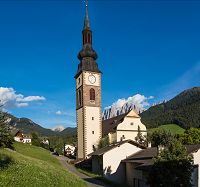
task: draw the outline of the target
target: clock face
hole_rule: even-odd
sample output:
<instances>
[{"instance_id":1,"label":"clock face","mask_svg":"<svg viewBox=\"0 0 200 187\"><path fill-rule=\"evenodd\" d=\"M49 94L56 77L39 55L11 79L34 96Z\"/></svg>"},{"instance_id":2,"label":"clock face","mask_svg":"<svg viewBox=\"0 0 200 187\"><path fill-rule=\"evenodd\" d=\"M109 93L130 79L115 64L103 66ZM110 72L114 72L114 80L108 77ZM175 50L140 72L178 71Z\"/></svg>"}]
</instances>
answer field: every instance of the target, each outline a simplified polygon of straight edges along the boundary
<instances>
[{"instance_id":1,"label":"clock face","mask_svg":"<svg viewBox=\"0 0 200 187\"><path fill-rule=\"evenodd\" d=\"M91 84L94 84L96 81L96 77L94 75L90 75L89 74L88 79Z\"/></svg>"}]
</instances>

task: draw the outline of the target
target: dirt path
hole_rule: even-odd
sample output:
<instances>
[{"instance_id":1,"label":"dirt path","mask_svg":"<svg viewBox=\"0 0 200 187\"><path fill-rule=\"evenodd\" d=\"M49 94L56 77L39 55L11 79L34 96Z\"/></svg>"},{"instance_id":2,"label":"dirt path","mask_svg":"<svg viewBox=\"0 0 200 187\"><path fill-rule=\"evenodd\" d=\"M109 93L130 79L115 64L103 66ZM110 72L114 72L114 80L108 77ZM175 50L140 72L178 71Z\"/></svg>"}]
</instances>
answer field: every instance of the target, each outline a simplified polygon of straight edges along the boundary
<instances>
[{"instance_id":1,"label":"dirt path","mask_svg":"<svg viewBox=\"0 0 200 187\"><path fill-rule=\"evenodd\" d=\"M63 157L64 156L60 156L56 158L61 162L61 163L64 167L65 168L72 173L76 175L84 180L88 186L89 187L110 187L110 186L106 184L99 180L97 180L77 171L77 170L74 166L67 163L67 158Z\"/></svg>"}]
</instances>

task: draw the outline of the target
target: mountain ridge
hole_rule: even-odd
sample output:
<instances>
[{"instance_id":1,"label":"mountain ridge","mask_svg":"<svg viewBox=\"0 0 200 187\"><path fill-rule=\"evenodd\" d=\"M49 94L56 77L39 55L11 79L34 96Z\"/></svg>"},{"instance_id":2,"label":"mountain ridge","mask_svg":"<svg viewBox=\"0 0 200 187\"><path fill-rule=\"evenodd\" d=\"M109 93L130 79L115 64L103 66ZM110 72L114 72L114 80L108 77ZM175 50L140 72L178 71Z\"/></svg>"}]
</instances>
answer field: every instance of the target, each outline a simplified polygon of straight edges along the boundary
<instances>
[{"instance_id":1,"label":"mountain ridge","mask_svg":"<svg viewBox=\"0 0 200 187\"><path fill-rule=\"evenodd\" d=\"M151 107L147 110L140 114L142 121L147 127L148 128L152 128L157 127L161 125L173 123L178 125L184 128L196 127L199 128L200 126L200 87L193 87L193 88L185 90L170 100L165 103L159 104Z\"/></svg>"}]
</instances>

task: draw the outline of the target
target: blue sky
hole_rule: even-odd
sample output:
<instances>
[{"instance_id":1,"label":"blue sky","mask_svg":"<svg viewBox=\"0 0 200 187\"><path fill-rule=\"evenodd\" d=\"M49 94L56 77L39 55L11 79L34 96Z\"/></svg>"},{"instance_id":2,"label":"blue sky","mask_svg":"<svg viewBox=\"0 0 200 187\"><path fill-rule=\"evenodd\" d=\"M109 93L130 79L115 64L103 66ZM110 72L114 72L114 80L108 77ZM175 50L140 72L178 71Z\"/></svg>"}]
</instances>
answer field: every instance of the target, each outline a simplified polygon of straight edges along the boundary
<instances>
[{"instance_id":1,"label":"blue sky","mask_svg":"<svg viewBox=\"0 0 200 187\"><path fill-rule=\"evenodd\" d=\"M110 105L118 99L131 97L136 94L140 94L146 97L153 96L149 103L171 98L185 89L199 85L200 79L200 1L158 1L105 0L89 0L89 16L93 33L93 46L99 57L97 61L103 74L102 82L103 108ZM19 117L27 117L45 127L51 128L57 125L75 126L75 83L74 76L76 72L78 63L77 55L82 46L82 30L85 11L83 0L39 0L30 1L16 0L0 0L0 63L1 67L0 80L0 87L9 89L6 93L15 97L7 108L9 112ZM26 103L19 106L19 102Z\"/></svg>"}]
</instances>

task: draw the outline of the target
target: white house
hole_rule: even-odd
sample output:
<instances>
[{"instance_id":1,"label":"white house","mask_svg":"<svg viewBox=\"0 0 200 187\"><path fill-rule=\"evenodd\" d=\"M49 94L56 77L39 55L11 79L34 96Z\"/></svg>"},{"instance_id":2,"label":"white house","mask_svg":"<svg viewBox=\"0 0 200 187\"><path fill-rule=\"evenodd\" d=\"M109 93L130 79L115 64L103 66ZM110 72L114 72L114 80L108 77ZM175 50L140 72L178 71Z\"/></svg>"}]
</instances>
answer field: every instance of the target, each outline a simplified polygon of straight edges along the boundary
<instances>
[{"instance_id":1,"label":"white house","mask_svg":"<svg viewBox=\"0 0 200 187\"><path fill-rule=\"evenodd\" d=\"M120 115L117 116L103 121L102 126L102 132L103 136L104 136L108 135L110 143L118 142L124 140L131 140L135 141L135 137L137 136L138 132L139 129L143 136L148 134L147 133L146 126L143 124L142 124L140 116L133 110L130 111L130 112Z\"/></svg>"},{"instance_id":2,"label":"white house","mask_svg":"<svg viewBox=\"0 0 200 187\"><path fill-rule=\"evenodd\" d=\"M146 183L147 181L146 176L147 178L149 170L153 164L153 156L154 158L157 154L157 150L158 151L156 147L151 147L153 148L148 148L135 153L124 160L123 159L122 163L125 163L125 167L126 179L125 179L128 186L148 187L149 187ZM198 145L187 145L185 146L187 150L188 154L189 154L193 155L194 161L194 170L192 174L192 178L193 186L196 187L200 187L200 144L196 144Z\"/></svg>"},{"instance_id":3,"label":"white house","mask_svg":"<svg viewBox=\"0 0 200 187\"><path fill-rule=\"evenodd\" d=\"M71 145L65 145L65 154L68 155L72 155L73 156L75 152L75 147Z\"/></svg>"},{"instance_id":4,"label":"white house","mask_svg":"<svg viewBox=\"0 0 200 187\"><path fill-rule=\"evenodd\" d=\"M123 160L134 153L135 153L145 148L144 146L138 144L138 143L131 140L124 140L126 141L122 141L115 143L114 143L108 146L98 150L94 152L87 156L91 156L92 160L92 171L95 173L104 175L104 176L110 180L115 181L119 183L124 183L125 181L125 164L120 162Z\"/></svg>"},{"instance_id":5,"label":"white house","mask_svg":"<svg viewBox=\"0 0 200 187\"><path fill-rule=\"evenodd\" d=\"M31 142L32 140L30 136L28 136L24 135L21 131L17 130L14 131L13 129L14 137L14 139L15 141L24 143L31 144Z\"/></svg>"}]
</instances>

